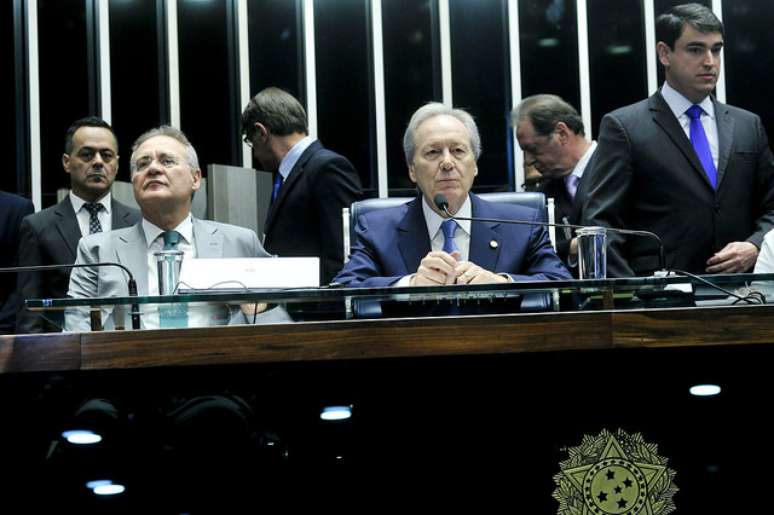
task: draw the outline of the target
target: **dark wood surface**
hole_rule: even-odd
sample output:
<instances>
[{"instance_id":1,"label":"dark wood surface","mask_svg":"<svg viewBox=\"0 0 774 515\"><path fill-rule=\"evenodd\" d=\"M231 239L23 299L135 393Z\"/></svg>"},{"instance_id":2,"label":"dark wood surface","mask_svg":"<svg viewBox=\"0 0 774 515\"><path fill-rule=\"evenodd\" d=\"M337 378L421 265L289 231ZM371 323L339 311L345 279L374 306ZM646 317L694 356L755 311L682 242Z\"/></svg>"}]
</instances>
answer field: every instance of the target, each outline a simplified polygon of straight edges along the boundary
<instances>
[{"instance_id":1,"label":"dark wood surface","mask_svg":"<svg viewBox=\"0 0 774 515\"><path fill-rule=\"evenodd\" d=\"M170 366L214 365L456 355L469 355L592 349L774 343L774 306L737 306L730 307L657 309L647 310L419 318L392 320L357 320L333 322L308 322L284 325L223 327L173 330L124 331L65 334L0 336L0 372L125 369Z\"/></svg>"}]
</instances>

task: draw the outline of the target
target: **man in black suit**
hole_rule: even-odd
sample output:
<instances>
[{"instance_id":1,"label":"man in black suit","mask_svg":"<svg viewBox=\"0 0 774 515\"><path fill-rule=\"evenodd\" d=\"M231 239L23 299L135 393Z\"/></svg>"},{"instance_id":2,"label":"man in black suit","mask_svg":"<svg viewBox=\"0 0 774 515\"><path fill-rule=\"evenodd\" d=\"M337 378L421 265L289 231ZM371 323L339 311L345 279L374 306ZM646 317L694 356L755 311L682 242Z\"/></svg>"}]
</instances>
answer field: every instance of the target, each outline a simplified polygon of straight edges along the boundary
<instances>
[{"instance_id":1,"label":"man in black suit","mask_svg":"<svg viewBox=\"0 0 774 515\"><path fill-rule=\"evenodd\" d=\"M321 263L320 278L321 284L328 284L342 267L344 262L343 249L342 209L362 197L360 178L352 164L344 157L324 148L318 140L308 135L306 114L300 103L291 95L281 89L270 87L261 91L249 102L242 115L242 132L245 142L253 148L254 156L263 169L274 174L274 185L272 200L264 230L265 234L264 247L269 252L283 257L318 256Z\"/></svg>"},{"instance_id":2,"label":"man in black suit","mask_svg":"<svg viewBox=\"0 0 774 515\"><path fill-rule=\"evenodd\" d=\"M19 229L22 219L26 216L34 212L34 207L31 201L23 197L0 191L0 267L16 267L18 263ZM9 334L14 332L15 328L16 315L19 305L19 298L16 292L17 277L13 275L6 275L0 278L0 334Z\"/></svg>"},{"instance_id":3,"label":"man in black suit","mask_svg":"<svg viewBox=\"0 0 774 515\"><path fill-rule=\"evenodd\" d=\"M61 202L23 219L20 230L19 266L27 266L71 264L75 262L77 246L81 236L132 225L140 219L139 212L112 199L110 189L115 179L118 166L118 144L110 125L97 117L87 117L74 122L67 131L65 138L65 151L62 157L64 171L70 175L70 193ZM19 274L19 291L22 298L63 298L68 291L70 270L56 270L47 273L37 272ZM47 320L39 315L21 308L17 320L17 333L53 332L62 330L63 316L51 313L46 315Z\"/></svg>"},{"instance_id":4,"label":"man in black suit","mask_svg":"<svg viewBox=\"0 0 774 515\"><path fill-rule=\"evenodd\" d=\"M512 124L516 129L519 145L524 152L525 166L534 166L543 178L537 190L555 200L555 219L556 223L578 224L585 189L584 172L593 158L597 142L586 140L583 121L576 109L556 95L541 94L525 98L512 112ZM577 276L577 243L570 230L556 227L556 252Z\"/></svg>"},{"instance_id":5,"label":"man in black suit","mask_svg":"<svg viewBox=\"0 0 774 515\"><path fill-rule=\"evenodd\" d=\"M648 99L608 114L602 120L594 162L588 171L587 195L583 205L582 224L653 231L663 239L668 267L695 273L730 273L747 271L753 266L765 234L774 227L774 161L762 123L757 115L719 102L711 95L718 78L724 35L723 25L708 8L697 4L688 4L675 7L658 18L656 28L658 57L665 70L666 81L661 89ZM648 275L657 269L657 249L652 240L640 237L620 238L609 233L608 272L610 276Z\"/></svg>"}]
</instances>

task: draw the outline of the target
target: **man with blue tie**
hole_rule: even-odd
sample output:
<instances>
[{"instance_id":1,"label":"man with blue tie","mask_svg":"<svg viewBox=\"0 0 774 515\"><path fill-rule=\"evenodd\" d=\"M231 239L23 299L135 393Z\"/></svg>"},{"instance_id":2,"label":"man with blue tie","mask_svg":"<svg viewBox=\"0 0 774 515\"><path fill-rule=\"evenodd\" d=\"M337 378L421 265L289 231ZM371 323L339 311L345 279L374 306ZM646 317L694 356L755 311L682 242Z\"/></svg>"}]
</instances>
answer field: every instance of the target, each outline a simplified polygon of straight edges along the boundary
<instances>
[{"instance_id":1,"label":"man with blue tie","mask_svg":"<svg viewBox=\"0 0 774 515\"><path fill-rule=\"evenodd\" d=\"M657 56L664 69L666 81L661 89L648 99L609 113L602 120L593 164L587 172L586 196L583 205L582 224L652 231L662 237L668 267L695 273L734 273L749 271L755 262L765 234L774 227L774 161L761 120L753 113L718 102L711 94L717 82L724 39L723 25L709 8L696 4L675 6L656 20ZM651 239L608 234L608 275L615 277L648 275L658 268L658 250Z\"/></svg>"},{"instance_id":2,"label":"man with blue tie","mask_svg":"<svg viewBox=\"0 0 774 515\"><path fill-rule=\"evenodd\" d=\"M459 220L450 220L434 203L435 196L442 194L448 202L450 213L463 217L511 219L531 221L539 219L537 211L521 206L488 202L470 192L477 171L477 160L481 151L480 137L474 120L467 112L437 103L428 103L414 113L404 135L404 150L410 178L418 187L419 193L415 199L401 206L367 213L358 219L350 260L333 281L354 287L417 286L499 283L528 280L566 279L571 277L552 249L545 227Z\"/></svg>"},{"instance_id":3,"label":"man with blue tie","mask_svg":"<svg viewBox=\"0 0 774 515\"><path fill-rule=\"evenodd\" d=\"M244 141L252 147L254 157L265 171L273 173L273 185L271 201L264 228L265 238L263 242L268 252L283 257L320 257L320 284L327 285L344 264L343 247L342 210L361 198L362 194L359 176L348 159L324 147L319 140L308 133L306 112L296 98L279 88L270 87L261 91L250 100L242 115L242 132Z\"/></svg>"}]
</instances>

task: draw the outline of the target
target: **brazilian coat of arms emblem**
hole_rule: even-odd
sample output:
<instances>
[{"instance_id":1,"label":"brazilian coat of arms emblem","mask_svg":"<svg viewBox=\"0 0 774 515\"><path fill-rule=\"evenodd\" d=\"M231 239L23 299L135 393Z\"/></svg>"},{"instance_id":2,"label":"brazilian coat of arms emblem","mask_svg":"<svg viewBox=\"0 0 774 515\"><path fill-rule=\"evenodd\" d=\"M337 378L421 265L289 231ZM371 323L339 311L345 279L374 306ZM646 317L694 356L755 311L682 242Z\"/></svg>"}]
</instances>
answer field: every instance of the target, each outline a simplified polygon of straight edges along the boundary
<instances>
[{"instance_id":1,"label":"brazilian coat of arms emblem","mask_svg":"<svg viewBox=\"0 0 774 515\"><path fill-rule=\"evenodd\" d=\"M560 463L560 472L553 477L557 487L552 496L559 501L558 515L666 515L676 510L672 498L678 489L673 481L676 472L667 467L667 459L658 455L657 445L645 442L641 434L637 433L630 435L620 429L614 434L604 429L597 437L585 435L580 446L567 449L570 458Z\"/></svg>"}]
</instances>

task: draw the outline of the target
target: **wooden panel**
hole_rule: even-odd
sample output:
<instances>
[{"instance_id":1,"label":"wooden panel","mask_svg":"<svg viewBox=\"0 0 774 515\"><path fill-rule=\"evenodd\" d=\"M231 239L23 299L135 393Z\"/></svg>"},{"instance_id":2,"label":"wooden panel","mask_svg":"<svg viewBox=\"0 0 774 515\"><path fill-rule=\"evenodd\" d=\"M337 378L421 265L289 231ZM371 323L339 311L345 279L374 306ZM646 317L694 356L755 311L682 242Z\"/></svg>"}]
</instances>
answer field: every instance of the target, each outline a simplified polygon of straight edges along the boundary
<instances>
[{"instance_id":1,"label":"wooden panel","mask_svg":"<svg viewBox=\"0 0 774 515\"><path fill-rule=\"evenodd\" d=\"M718 307L681 309L663 309L614 312L612 319L612 339L615 347L669 347L699 345L724 345L766 343L774 343L774 306L760 306Z\"/></svg>"},{"instance_id":2,"label":"wooden panel","mask_svg":"<svg viewBox=\"0 0 774 515\"><path fill-rule=\"evenodd\" d=\"M91 333L83 335L83 369L96 369L243 363L377 358L548 351L588 348L607 348L611 345L608 313L588 313L584 314L549 314L420 319L339 322L335 323L306 323L266 326L248 326L136 332Z\"/></svg>"},{"instance_id":3,"label":"wooden panel","mask_svg":"<svg viewBox=\"0 0 774 515\"><path fill-rule=\"evenodd\" d=\"M79 370L81 364L80 357L80 334L66 334L54 333L50 334L10 336L0 336L0 373L19 372L50 371Z\"/></svg>"}]
</instances>

